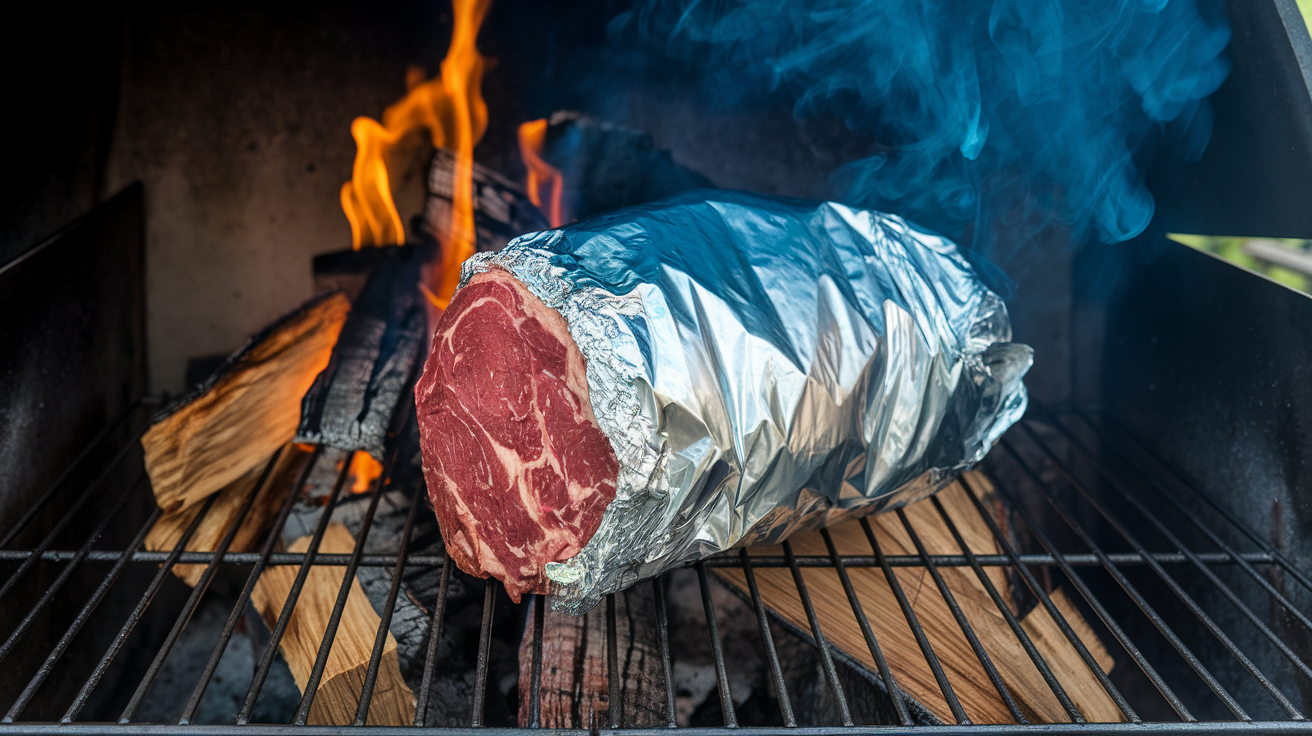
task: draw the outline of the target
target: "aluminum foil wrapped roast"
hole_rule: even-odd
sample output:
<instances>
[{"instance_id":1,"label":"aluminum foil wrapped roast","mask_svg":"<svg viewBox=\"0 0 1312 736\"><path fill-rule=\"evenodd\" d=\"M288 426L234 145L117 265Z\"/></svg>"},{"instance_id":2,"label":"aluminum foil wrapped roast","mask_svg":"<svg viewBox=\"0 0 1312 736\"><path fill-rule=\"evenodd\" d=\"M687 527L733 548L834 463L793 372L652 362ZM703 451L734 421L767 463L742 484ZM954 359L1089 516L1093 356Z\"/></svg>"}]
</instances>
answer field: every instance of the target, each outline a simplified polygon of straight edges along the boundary
<instances>
[{"instance_id":1,"label":"aluminum foil wrapped roast","mask_svg":"<svg viewBox=\"0 0 1312 736\"><path fill-rule=\"evenodd\" d=\"M514 599L524 592L552 592L556 609L577 613L593 607L605 594L735 546L777 543L793 533L920 501L981 460L1005 430L1023 414L1027 399L1022 377L1032 363L1032 349L1012 341L1005 305L981 281L953 243L890 215L843 206L712 190L692 192L516 239L498 253L478 253L464 264L460 287L434 333L430 354L416 391L426 479L450 554L466 572L502 579Z\"/></svg>"}]
</instances>

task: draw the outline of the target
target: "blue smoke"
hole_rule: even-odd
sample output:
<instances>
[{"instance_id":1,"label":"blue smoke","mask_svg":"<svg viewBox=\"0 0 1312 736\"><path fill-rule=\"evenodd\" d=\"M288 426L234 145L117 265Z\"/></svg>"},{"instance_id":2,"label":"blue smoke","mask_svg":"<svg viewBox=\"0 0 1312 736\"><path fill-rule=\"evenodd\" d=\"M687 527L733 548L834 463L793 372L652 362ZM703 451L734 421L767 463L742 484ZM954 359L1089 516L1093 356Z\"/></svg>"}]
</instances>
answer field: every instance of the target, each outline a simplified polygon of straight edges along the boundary
<instances>
[{"instance_id":1,"label":"blue smoke","mask_svg":"<svg viewBox=\"0 0 1312 736\"><path fill-rule=\"evenodd\" d=\"M665 57L700 71L717 90L753 90L792 94L797 118L836 113L850 129L877 141L871 153L837 172L849 203L890 211L959 238L988 255L994 241L1056 225L1078 239L1090 233L1109 243L1133 238L1150 223L1155 203L1144 183L1145 168L1165 143L1187 160L1200 157L1212 130L1212 112L1206 99L1224 81L1230 66L1222 55L1231 35L1219 0L645 0L610 23L612 40L657 44Z\"/></svg>"}]
</instances>

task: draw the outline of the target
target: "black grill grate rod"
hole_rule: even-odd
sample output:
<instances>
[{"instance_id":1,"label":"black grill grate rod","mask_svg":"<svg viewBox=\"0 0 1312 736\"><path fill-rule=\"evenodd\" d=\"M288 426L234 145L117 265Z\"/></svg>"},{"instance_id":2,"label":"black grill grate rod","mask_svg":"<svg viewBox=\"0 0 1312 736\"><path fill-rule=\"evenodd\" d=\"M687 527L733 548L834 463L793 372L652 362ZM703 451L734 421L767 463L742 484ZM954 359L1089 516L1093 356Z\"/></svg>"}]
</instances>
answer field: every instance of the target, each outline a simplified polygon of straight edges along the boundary
<instances>
[{"instance_id":1,"label":"black grill grate rod","mask_svg":"<svg viewBox=\"0 0 1312 736\"><path fill-rule=\"evenodd\" d=\"M1136 588L1115 565L1108 560L1102 565L1139 609L1171 644L1209 688L1237 718L1247 721L1252 719L1239 704L1185 644ZM1097 554L1101 554L1102 550L1082 527L1040 487L1040 494L1075 533L1083 543ZM1040 482L1037 474L1020 457L1010 443L1004 441L998 444L1016 461L1033 484ZM1009 498L1014 508L1020 509L1017 499ZM1003 486L997 486L1001 492ZM1028 514L1024 518L1029 521Z\"/></svg>"},{"instance_id":2,"label":"black grill grate rod","mask_svg":"<svg viewBox=\"0 0 1312 736\"><path fill-rule=\"evenodd\" d=\"M886 563L880 546L867 519L861 517L860 522L869 543L880 562L885 577L896 599L924 657L954 717L959 725L966 725L970 722L943 669L940 661L934 653L931 645L896 575Z\"/></svg>"},{"instance_id":3,"label":"black grill grate rod","mask_svg":"<svg viewBox=\"0 0 1312 736\"><path fill-rule=\"evenodd\" d=\"M125 554L114 564L57 643L6 714L0 723L13 723L51 673L55 665L81 630L104 597L117 581L127 564L129 557ZM162 512L156 507L126 549L133 550L141 546Z\"/></svg>"},{"instance_id":4,"label":"black grill grate rod","mask_svg":"<svg viewBox=\"0 0 1312 736\"><path fill-rule=\"evenodd\" d=\"M993 583L981 566L973 563L972 568L976 576L1007 623L1046 683L1067 713L1073 723L1083 723L1085 719L1055 676L1045 660L1038 652L1031 639L1006 603ZM957 527L937 497L935 496L930 499L940 517L952 535L955 542L967 557L973 560L973 554Z\"/></svg>"},{"instance_id":5,"label":"black grill grate rod","mask_svg":"<svg viewBox=\"0 0 1312 736\"><path fill-rule=\"evenodd\" d=\"M1276 701L1294 720L1302 720L1303 716L1293 704L1224 632L1220 627L1165 569L1151 561L1148 565L1176 596L1194 615L1204 627ZM1138 552L1144 552L1145 548L1129 531L1120 520L1098 501L1079 480L1063 466L1057 464L1057 470L1119 535ZM1055 456L1026 423L1018 423L1026 436L1055 464ZM1051 490L1045 488L1042 493L1051 500ZM1216 583L1223 585L1217 578Z\"/></svg>"},{"instance_id":6,"label":"black grill grate rod","mask_svg":"<svg viewBox=\"0 0 1312 736\"><path fill-rule=\"evenodd\" d=\"M793 727L797 725L789 696L782 672L782 666L776 650L773 637L768 624L767 613L759 592L750 556L746 549L740 549L739 555L761 635L772 684L775 690L784 726Z\"/></svg>"},{"instance_id":7,"label":"black grill grate rod","mask_svg":"<svg viewBox=\"0 0 1312 736\"><path fill-rule=\"evenodd\" d=\"M1028 718L1022 713L993 662L991 657L987 654L952 593L936 567L928 559L927 551L903 509L899 508L895 512L915 547L925 561L927 569L937 588L990 681L1010 713L1017 723L1028 724Z\"/></svg>"},{"instance_id":8,"label":"black grill grate rod","mask_svg":"<svg viewBox=\"0 0 1312 736\"><path fill-rule=\"evenodd\" d=\"M353 725L362 726L366 724L372 698L391 621L394 613L405 564L406 553L411 539L417 512L421 505L420 494L423 484L417 484L411 495L410 509L404 526L400 543L401 554L393 573L392 580L376 634L375 640L367 668Z\"/></svg>"},{"instance_id":9,"label":"black grill grate rod","mask_svg":"<svg viewBox=\"0 0 1312 736\"><path fill-rule=\"evenodd\" d=\"M1182 552L1206 579L1242 614L1297 668L1308 678L1312 678L1312 669L1277 635L1263 622L1239 596L1206 565L1141 501L1102 463L1093 458L1084 446L1060 424L1054 424L1067 439L1068 443L1091 461L1097 472L1105 478L1116 492L1154 526L1170 544ZM1275 599L1307 626L1307 619L1281 595L1275 592ZM1041 445L1048 457L1053 457L1051 449L1031 432L1031 438ZM1252 570L1258 581L1269 584Z\"/></svg>"},{"instance_id":10,"label":"black grill grate rod","mask_svg":"<svg viewBox=\"0 0 1312 736\"><path fill-rule=\"evenodd\" d=\"M208 565L197 582L172 627L119 719L120 724L129 723L143 699L158 675L174 646L220 567L216 560ZM258 481L248 493L246 499L225 533L218 546L217 552L222 553L228 549L270 475L280 455L280 451L274 454L267 463Z\"/></svg>"},{"instance_id":11,"label":"black grill grate rod","mask_svg":"<svg viewBox=\"0 0 1312 736\"><path fill-rule=\"evenodd\" d=\"M652 580L657 620L657 635L662 664L666 698L666 725L670 728L677 728L677 714L669 639L668 614L666 606L664 585L665 577L659 577Z\"/></svg>"},{"instance_id":12,"label":"black grill grate rod","mask_svg":"<svg viewBox=\"0 0 1312 736\"><path fill-rule=\"evenodd\" d=\"M833 660L828 641L824 637L819 619L815 611L800 568L795 564L791 544L787 541L783 541L784 556L789 560L792 576L812 632L813 642L820 654L825 677L838 705L843 726L854 726L845 694L841 686Z\"/></svg>"},{"instance_id":13,"label":"black grill grate rod","mask_svg":"<svg viewBox=\"0 0 1312 736\"><path fill-rule=\"evenodd\" d=\"M489 666L491 639L496 600L496 585L489 579L484 586L484 598L476 671L474 697L472 707L471 728L482 728L486 699L486 689Z\"/></svg>"},{"instance_id":14,"label":"black grill grate rod","mask_svg":"<svg viewBox=\"0 0 1312 736\"><path fill-rule=\"evenodd\" d=\"M452 566L448 557L443 565L438 596L431 615L427 635L428 643L420 689L417 696L416 709L413 726L422 727L426 725L427 712L432 686L434 669L442 632L444 615L450 583Z\"/></svg>"},{"instance_id":15,"label":"black grill grate rod","mask_svg":"<svg viewBox=\"0 0 1312 736\"><path fill-rule=\"evenodd\" d=\"M1188 480L1176 469L1146 450L1146 445L1124 424L1110 415L1105 415L1120 431L1153 458L1155 464L1164 469L1181 485L1223 517L1237 530L1248 538L1261 549L1288 574L1296 580L1308 591L1312 591L1312 580L1305 574L1286 556L1270 544L1216 501ZM1107 436L1105 432L1100 435Z\"/></svg>"},{"instance_id":16,"label":"black grill grate rod","mask_svg":"<svg viewBox=\"0 0 1312 736\"><path fill-rule=\"evenodd\" d=\"M241 709L235 722L239 725L248 724L264 684L276 657L280 643L291 617L341 493L350 469L349 457L342 465L307 548L306 556L298 571L264 650Z\"/></svg>"},{"instance_id":17,"label":"black grill grate rod","mask_svg":"<svg viewBox=\"0 0 1312 736\"><path fill-rule=\"evenodd\" d=\"M113 641L98 663L95 669L85 682L61 720L65 724L73 722L85 706L87 700L99 683L108 668L123 646L165 579L169 575L180 554L208 514L218 497L213 495L203 502L197 514L174 547L169 557L160 568L128 617Z\"/></svg>"},{"instance_id":18,"label":"black grill grate rod","mask_svg":"<svg viewBox=\"0 0 1312 736\"><path fill-rule=\"evenodd\" d=\"M33 606L15 629L0 647L0 663L6 658L18 641L58 592L77 570L91 548L102 536L110 524L122 510L131 496L141 488L146 476L143 471L138 477L136 481L128 486L128 491L122 494L105 514L79 550L76 556L67 563L56 578Z\"/></svg>"},{"instance_id":19,"label":"black grill grate rod","mask_svg":"<svg viewBox=\"0 0 1312 736\"><path fill-rule=\"evenodd\" d=\"M543 667L543 631L545 612L545 595L535 593L533 609L533 627L532 656L530 678L530 703L529 728L537 729L541 727L541 687Z\"/></svg>"},{"instance_id":20,"label":"black grill grate rod","mask_svg":"<svg viewBox=\"0 0 1312 736\"><path fill-rule=\"evenodd\" d=\"M1287 613L1299 621L1308 632L1312 635L1312 621L1264 576L1191 511L1183 506L1171 493L1114 443L1108 443L1120 458L1128 462L1147 483L1156 491L1157 496L1164 500L1226 554L1230 556L1249 576L1281 605ZM1051 423L1058 428L1081 453L1102 469L1102 473L1106 478L1109 471L1105 463L1092 455L1085 445L1076 438L1073 433L1050 412L1044 408L1044 413L1052 419ZM1092 429L1097 429L1083 412L1075 412L1078 417ZM1204 559L1200 553L1189 553L1190 561Z\"/></svg>"},{"instance_id":21,"label":"black grill grate rod","mask_svg":"<svg viewBox=\"0 0 1312 736\"><path fill-rule=\"evenodd\" d=\"M715 611L705 567L700 562L695 565L707 626L707 630L712 646L719 696L725 727L736 728L738 724L730 689L722 646L715 615Z\"/></svg>"},{"instance_id":22,"label":"black grill grate rod","mask_svg":"<svg viewBox=\"0 0 1312 736\"><path fill-rule=\"evenodd\" d=\"M190 723L215 672L238 623L243 616L255 587L280 539L291 512L297 501L303 494L307 480L321 453L321 447L316 446L294 484L290 489L267 535L259 558L251 570L207 663L179 720L179 726Z\"/></svg>"},{"instance_id":23,"label":"black grill grate rod","mask_svg":"<svg viewBox=\"0 0 1312 736\"><path fill-rule=\"evenodd\" d=\"M1062 562L1063 558L1057 554L1060 569L1108 629L1182 719L1191 723L1196 720L1101 603L1071 566ZM1129 706L1095 661L1093 671L1103 686L1131 722L1139 722L1133 711L1125 711ZM1016 507L1016 510L1041 546L1056 554L1056 548L1023 507ZM1026 566L1018 563L1015 568L1031 591L1042 588ZM1014 551L992 518L984 516L995 538L1005 551ZM968 479L963 478L962 483L966 488L968 496L981 514L986 514L976 491ZM1059 621L1065 634L1070 628L1063 616ZM1088 651L1081 642L1078 646L1082 659ZM1001 491L1001 487L994 481L994 487Z\"/></svg>"},{"instance_id":24,"label":"black grill grate rod","mask_svg":"<svg viewBox=\"0 0 1312 736\"><path fill-rule=\"evenodd\" d=\"M7 580L0 588L0 600L3 600L5 596L23 575L29 570L69 523L76 518L81 507L94 497L97 490L109 477L140 439L146 430L142 429L135 438L121 449L98 476L91 482L40 542L33 552ZM135 489L130 484L124 495L130 495Z\"/></svg>"}]
</instances>

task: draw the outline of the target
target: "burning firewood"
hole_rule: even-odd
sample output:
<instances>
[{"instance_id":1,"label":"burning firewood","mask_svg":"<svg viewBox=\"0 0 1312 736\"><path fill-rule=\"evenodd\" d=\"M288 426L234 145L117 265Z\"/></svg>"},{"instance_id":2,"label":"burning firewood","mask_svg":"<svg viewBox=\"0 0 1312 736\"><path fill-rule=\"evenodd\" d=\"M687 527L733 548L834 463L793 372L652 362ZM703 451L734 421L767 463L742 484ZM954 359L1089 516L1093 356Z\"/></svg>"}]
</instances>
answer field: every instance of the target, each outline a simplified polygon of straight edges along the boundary
<instances>
[{"instance_id":1,"label":"burning firewood","mask_svg":"<svg viewBox=\"0 0 1312 736\"><path fill-rule=\"evenodd\" d=\"M289 443L282 451L241 524L229 547L229 552L243 552L255 549L312 453L303 446ZM215 502L185 548L186 552L211 552L216 550L222 538L236 521L244 502L264 474L267 461L254 467L220 492ZM198 504L160 517L146 538L144 545L147 550L172 550L202 507ZM203 564L177 564L171 571L189 585L194 586L207 566Z\"/></svg>"},{"instance_id":2,"label":"burning firewood","mask_svg":"<svg viewBox=\"0 0 1312 736\"><path fill-rule=\"evenodd\" d=\"M352 580L351 588L308 719L310 725L350 725L354 720L380 620L357 580ZM310 571L280 644L281 652L302 692L308 682L343 579L345 567L316 565ZM410 725L413 721L416 699L399 671L396 640L388 631L367 720L368 725ZM297 566L272 566L262 574L252 594L252 603L271 629L275 624L297 574ZM356 541L344 525L333 523L326 528L319 551L328 554L353 552ZM305 552L311 538L302 537L290 546L290 552Z\"/></svg>"},{"instance_id":3,"label":"burning firewood","mask_svg":"<svg viewBox=\"0 0 1312 736\"><path fill-rule=\"evenodd\" d=\"M976 723L1010 723L1014 720L987 676L926 568L893 568L895 574L968 716ZM1066 722L1069 717L991 601L987 591L969 567L939 567L939 571L1022 712L1034 722ZM954 719L892 590L879 567L847 567L847 573L900 689L946 723ZM1021 625L1081 713L1091 722L1121 721L1122 715L1043 606L1036 606L1021 619ZM831 570L803 569L803 578L828 643L873 672L877 669L838 576ZM811 631L790 569L757 567L753 570L764 604L801 632ZM984 521L958 482L936 496L975 555L1002 554ZM905 514L929 554L961 555L961 550L929 499L905 508ZM916 555L918 550L895 513L867 517L885 555ZM1114 661L1060 588L1050 594L1056 606L1104 671L1110 672ZM859 521L830 526L829 532L839 554L870 555L871 548ZM818 532L791 537L794 554L828 556L828 549ZM994 586L1015 612L1012 590L1001 567L984 568ZM715 573L746 595L748 588L744 572L735 568L716 568ZM782 555L781 547L749 548L753 555ZM990 488L981 474L970 473L973 488Z\"/></svg>"},{"instance_id":4,"label":"burning firewood","mask_svg":"<svg viewBox=\"0 0 1312 736\"><path fill-rule=\"evenodd\" d=\"M169 408L142 438L145 461L157 502L166 515L179 512L230 485L268 459L280 447L292 440L301 418L301 398L327 363L350 309L350 302L338 292L315 298L255 336L195 392Z\"/></svg>"}]
</instances>

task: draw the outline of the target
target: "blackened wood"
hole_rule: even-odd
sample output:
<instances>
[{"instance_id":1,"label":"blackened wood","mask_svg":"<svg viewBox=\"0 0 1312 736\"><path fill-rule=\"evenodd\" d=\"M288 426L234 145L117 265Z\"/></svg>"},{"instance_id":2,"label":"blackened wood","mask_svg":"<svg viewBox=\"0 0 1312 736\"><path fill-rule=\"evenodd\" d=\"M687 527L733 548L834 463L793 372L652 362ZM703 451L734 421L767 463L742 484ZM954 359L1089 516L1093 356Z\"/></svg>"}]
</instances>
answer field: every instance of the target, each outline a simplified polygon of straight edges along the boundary
<instances>
[{"instance_id":1,"label":"blackened wood","mask_svg":"<svg viewBox=\"0 0 1312 736\"><path fill-rule=\"evenodd\" d=\"M540 211L531 203L522 187L515 182L475 162L472 173L477 244L478 251L497 250L518 235L547 228L548 222ZM427 183L428 194L422 223L427 235L435 240L444 238L450 226L455 158L449 150L436 149L430 168Z\"/></svg>"},{"instance_id":2,"label":"blackened wood","mask_svg":"<svg viewBox=\"0 0 1312 736\"><path fill-rule=\"evenodd\" d=\"M655 727L663 724L665 707L664 682L657 635L654 595L650 585L638 585L615 595L617 659L623 704L609 703L606 608L602 605L581 616L571 616L549 610L544 612L540 701L541 728L582 728L605 727L610 721L610 710L620 707L623 727ZM531 709L531 688L527 686L531 679L534 632L534 618L530 607L520 650L519 726L528 727Z\"/></svg>"},{"instance_id":3,"label":"blackened wood","mask_svg":"<svg viewBox=\"0 0 1312 736\"><path fill-rule=\"evenodd\" d=\"M413 367L425 342L426 316L419 289L421 258L415 249L389 249L388 255L377 265L349 314L328 364L305 394L295 441L321 444L345 450L363 450L381 462L385 454L388 428L399 400L409 399Z\"/></svg>"},{"instance_id":4,"label":"blackened wood","mask_svg":"<svg viewBox=\"0 0 1312 736\"><path fill-rule=\"evenodd\" d=\"M585 219L594 215L628 206L654 201L682 191L715 186L706 177L674 162L669 151L657 148L650 135L639 131L606 123L582 113L563 111L552 115L549 121L542 158L561 172L564 182L563 200L565 221Z\"/></svg>"}]
</instances>

